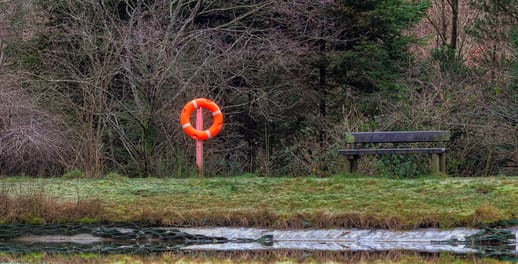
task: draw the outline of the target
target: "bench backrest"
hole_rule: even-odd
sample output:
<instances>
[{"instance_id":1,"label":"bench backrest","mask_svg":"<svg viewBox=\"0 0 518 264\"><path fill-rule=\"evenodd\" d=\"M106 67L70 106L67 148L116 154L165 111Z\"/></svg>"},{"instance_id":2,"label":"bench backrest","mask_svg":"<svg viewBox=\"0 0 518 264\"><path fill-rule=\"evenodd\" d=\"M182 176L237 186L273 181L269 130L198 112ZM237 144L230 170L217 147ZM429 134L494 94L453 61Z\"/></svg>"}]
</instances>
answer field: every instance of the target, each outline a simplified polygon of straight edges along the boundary
<instances>
[{"instance_id":1,"label":"bench backrest","mask_svg":"<svg viewBox=\"0 0 518 264\"><path fill-rule=\"evenodd\" d=\"M399 143L422 142L444 142L450 140L450 131L391 131L389 132L351 132L346 134L346 143Z\"/></svg>"}]
</instances>

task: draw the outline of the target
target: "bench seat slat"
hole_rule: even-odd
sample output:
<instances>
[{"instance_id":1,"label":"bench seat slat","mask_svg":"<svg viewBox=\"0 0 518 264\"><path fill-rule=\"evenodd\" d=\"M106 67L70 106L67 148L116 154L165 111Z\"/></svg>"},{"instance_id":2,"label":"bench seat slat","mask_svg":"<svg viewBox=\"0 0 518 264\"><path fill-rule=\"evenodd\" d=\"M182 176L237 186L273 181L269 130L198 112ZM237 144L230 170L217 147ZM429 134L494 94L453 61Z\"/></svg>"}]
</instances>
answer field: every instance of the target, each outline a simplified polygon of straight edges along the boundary
<instances>
[{"instance_id":1,"label":"bench seat slat","mask_svg":"<svg viewBox=\"0 0 518 264\"><path fill-rule=\"evenodd\" d=\"M448 149L444 148L387 148L383 149L351 149L339 150L339 154L347 156L368 155L373 155L394 154L415 154L424 153L433 154L446 153Z\"/></svg>"},{"instance_id":2,"label":"bench seat slat","mask_svg":"<svg viewBox=\"0 0 518 264\"><path fill-rule=\"evenodd\" d=\"M346 134L346 143L394 143L417 142L444 142L450 140L450 131L390 131L388 132L351 132Z\"/></svg>"}]
</instances>

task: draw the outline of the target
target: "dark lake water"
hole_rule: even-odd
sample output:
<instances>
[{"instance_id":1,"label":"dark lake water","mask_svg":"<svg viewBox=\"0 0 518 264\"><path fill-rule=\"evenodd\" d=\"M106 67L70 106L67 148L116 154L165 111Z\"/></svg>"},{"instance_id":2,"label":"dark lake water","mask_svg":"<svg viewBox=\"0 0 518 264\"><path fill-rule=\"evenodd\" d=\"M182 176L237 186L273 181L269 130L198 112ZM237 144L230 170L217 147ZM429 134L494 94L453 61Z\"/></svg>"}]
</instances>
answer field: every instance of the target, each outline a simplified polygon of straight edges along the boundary
<instances>
[{"instance_id":1,"label":"dark lake water","mask_svg":"<svg viewBox=\"0 0 518 264\"><path fill-rule=\"evenodd\" d=\"M19 225L2 225L0 229L0 257L37 253L54 254L124 254L147 257L158 254L172 254L176 256L196 258L237 259L249 258L254 261L261 260L289 258L295 260L309 259L327 261L359 260L367 258L396 259L405 256L415 258L431 259L444 257L463 258L484 258L501 259L518 262L517 227L501 229L472 229L460 228L448 230L424 229L406 231L342 229L298 230L280 230L253 228L179 228L120 226L67 226L63 225L43 226Z\"/></svg>"}]
</instances>

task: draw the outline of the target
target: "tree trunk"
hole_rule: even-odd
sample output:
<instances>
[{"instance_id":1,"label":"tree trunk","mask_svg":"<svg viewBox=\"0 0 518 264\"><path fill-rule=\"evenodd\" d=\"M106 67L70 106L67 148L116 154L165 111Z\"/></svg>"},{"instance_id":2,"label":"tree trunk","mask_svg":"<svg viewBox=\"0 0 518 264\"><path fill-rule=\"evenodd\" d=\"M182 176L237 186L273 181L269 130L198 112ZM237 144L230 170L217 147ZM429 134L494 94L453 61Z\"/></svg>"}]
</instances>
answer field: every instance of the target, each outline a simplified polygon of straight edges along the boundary
<instances>
[{"instance_id":1,"label":"tree trunk","mask_svg":"<svg viewBox=\"0 0 518 264\"><path fill-rule=\"evenodd\" d=\"M442 26L440 36L441 34L441 47L446 46L447 36L447 29L446 16L446 12L444 0L442 0L441 9L442 9L441 16L441 24Z\"/></svg>"},{"instance_id":2,"label":"tree trunk","mask_svg":"<svg viewBox=\"0 0 518 264\"><path fill-rule=\"evenodd\" d=\"M458 29L458 19L459 5L458 0L451 0L450 3L451 8L452 12L452 26L450 43L450 47L453 51L457 49Z\"/></svg>"},{"instance_id":3,"label":"tree trunk","mask_svg":"<svg viewBox=\"0 0 518 264\"><path fill-rule=\"evenodd\" d=\"M325 121L327 113L327 106L326 102L327 92L327 83L326 79L327 73L327 64L325 56L326 44L325 40L320 40L320 52L321 60L319 64L319 98L320 96L319 105L319 113L320 115L318 127L319 127L319 149L320 147L319 156L319 168L320 166L319 175L320 177L324 176L327 169L325 162L323 153L325 153L326 141Z\"/></svg>"}]
</instances>

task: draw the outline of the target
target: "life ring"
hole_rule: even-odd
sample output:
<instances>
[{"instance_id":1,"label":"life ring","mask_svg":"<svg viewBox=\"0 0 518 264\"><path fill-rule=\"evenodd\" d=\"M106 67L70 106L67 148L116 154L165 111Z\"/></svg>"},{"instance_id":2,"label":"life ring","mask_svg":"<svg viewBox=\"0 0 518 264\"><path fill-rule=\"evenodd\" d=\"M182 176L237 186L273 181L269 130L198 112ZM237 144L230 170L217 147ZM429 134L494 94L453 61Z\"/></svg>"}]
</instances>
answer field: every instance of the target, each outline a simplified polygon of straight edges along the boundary
<instances>
[{"instance_id":1,"label":"life ring","mask_svg":"<svg viewBox=\"0 0 518 264\"><path fill-rule=\"evenodd\" d=\"M208 99L202 98L197 98L187 103L183 108L181 112L180 121L183 131L190 137L197 140L207 140L217 135L221 129L223 124L223 117L222 113L217 105L212 101ZM204 108L212 113L213 118L213 122L209 129L202 131L196 129L192 126L190 122L190 118L192 111L200 107Z\"/></svg>"}]
</instances>

